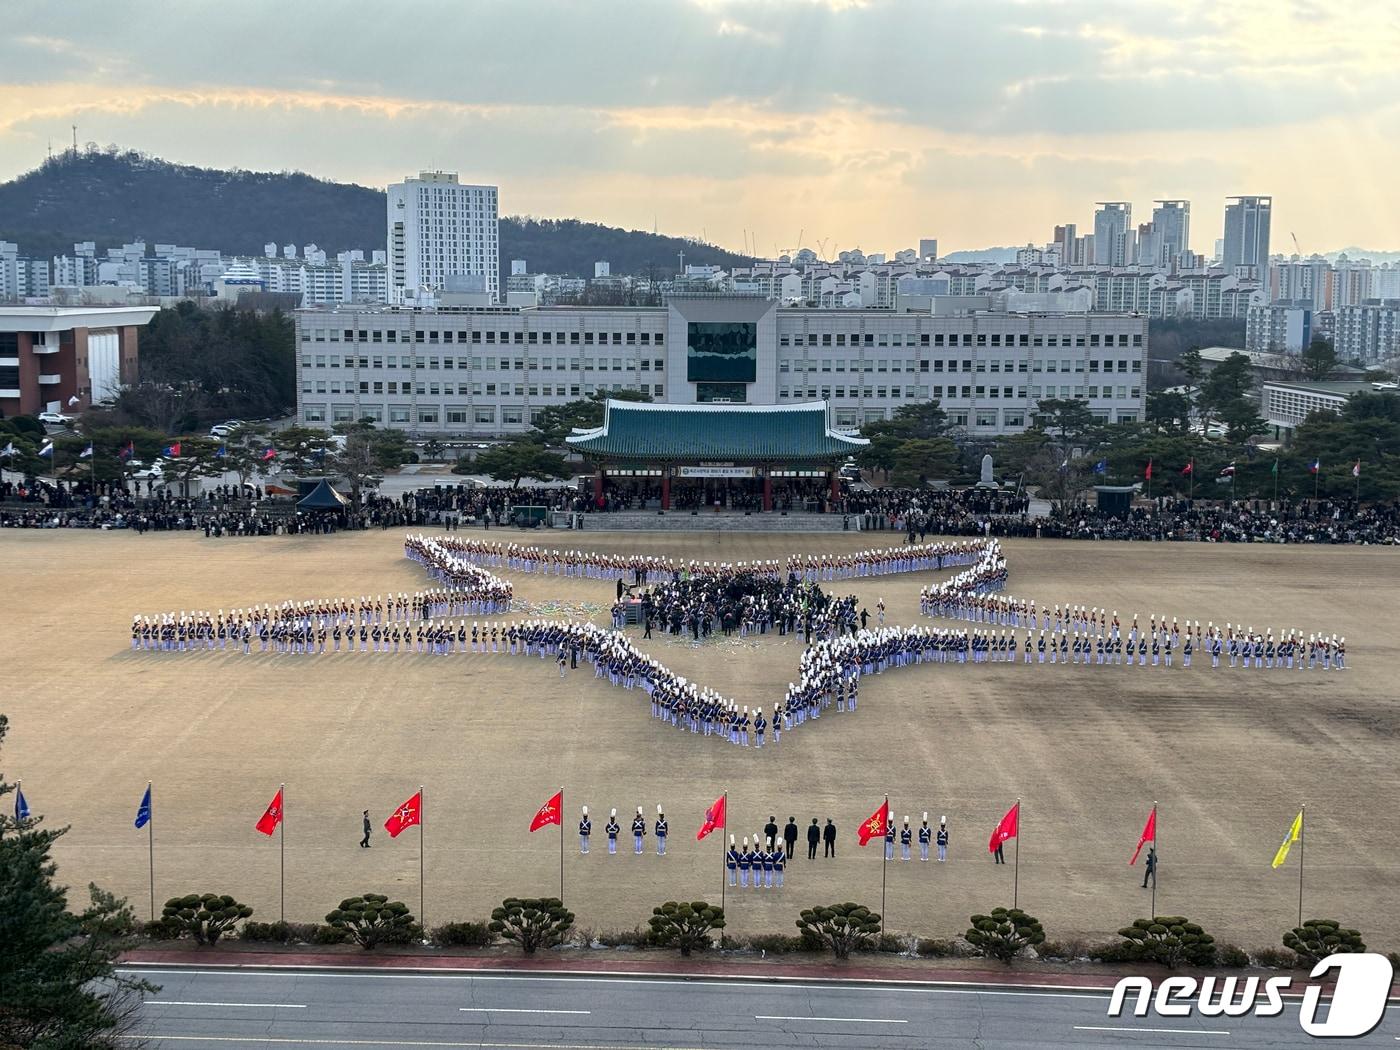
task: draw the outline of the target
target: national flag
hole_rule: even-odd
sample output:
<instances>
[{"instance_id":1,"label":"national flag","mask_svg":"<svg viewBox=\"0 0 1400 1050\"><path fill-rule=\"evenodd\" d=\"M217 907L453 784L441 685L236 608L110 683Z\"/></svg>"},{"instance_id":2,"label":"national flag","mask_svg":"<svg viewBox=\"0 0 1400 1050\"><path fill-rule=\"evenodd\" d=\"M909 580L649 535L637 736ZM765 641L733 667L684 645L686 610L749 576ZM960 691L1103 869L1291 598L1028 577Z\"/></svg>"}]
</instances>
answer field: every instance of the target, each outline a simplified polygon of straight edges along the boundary
<instances>
[{"instance_id":1,"label":"national flag","mask_svg":"<svg viewBox=\"0 0 1400 1050\"><path fill-rule=\"evenodd\" d=\"M261 460L265 462L276 457L277 451L272 447L268 447L262 455Z\"/></svg>"},{"instance_id":2,"label":"national flag","mask_svg":"<svg viewBox=\"0 0 1400 1050\"><path fill-rule=\"evenodd\" d=\"M39 457L52 457L54 453L54 444L50 441L46 441L36 454Z\"/></svg>"},{"instance_id":3,"label":"national flag","mask_svg":"<svg viewBox=\"0 0 1400 1050\"><path fill-rule=\"evenodd\" d=\"M91 458L94 453L93 446L90 442L82 451L79 456L79 458Z\"/></svg>"},{"instance_id":4,"label":"national flag","mask_svg":"<svg viewBox=\"0 0 1400 1050\"><path fill-rule=\"evenodd\" d=\"M219 458L226 457L227 455L227 449L225 445L221 444L216 451L215 456Z\"/></svg>"},{"instance_id":5,"label":"national flag","mask_svg":"<svg viewBox=\"0 0 1400 1050\"><path fill-rule=\"evenodd\" d=\"M262 816L255 825L257 831L271 837L278 825L282 823L284 814L283 801L283 789L280 788Z\"/></svg>"},{"instance_id":6,"label":"national flag","mask_svg":"<svg viewBox=\"0 0 1400 1050\"><path fill-rule=\"evenodd\" d=\"M1129 863L1132 867L1136 862L1144 844L1151 842L1155 845L1155 827L1157 812L1156 807L1150 812L1136 848Z\"/></svg>"},{"instance_id":7,"label":"national flag","mask_svg":"<svg viewBox=\"0 0 1400 1050\"><path fill-rule=\"evenodd\" d=\"M532 820L529 830L533 832L548 825L561 825L562 803L563 790L561 789L540 807Z\"/></svg>"},{"instance_id":8,"label":"national flag","mask_svg":"<svg viewBox=\"0 0 1400 1050\"><path fill-rule=\"evenodd\" d=\"M1193 474L1194 466L1194 460L1192 459L1185 465L1181 472L1184 476Z\"/></svg>"},{"instance_id":9,"label":"national flag","mask_svg":"<svg viewBox=\"0 0 1400 1050\"><path fill-rule=\"evenodd\" d=\"M395 838L403 831L409 827L421 824L422 816L422 794L420 790L392 813L383 826L391 838Z\"/></svg>"},{"instance_id":10,"label":"national flag","mask_svg":"<svg viewBox=\"0 0 1400 1050\"><path fill-rule=\"evenodd\" d=\"M0 451L0 455L8 456L12 456L16 454L16 450L12 442L8 442L4 449Z\"/></svg>"},{"instance_id":11,"label":"national flag","mask_svg":"<svg viewBox=\"0 0 1400 1050\"><path fill-rule=\"evenodd\" d=\"M134 822L134 828L139 829L145 827L152 817L152 791L149 784L139 805Z\"/></svg>"},{"instance_id":12,"label":"national flag","mask_svg":"<svg viewBox=\"0 0 1400 1050\"><path fill-rule=\"evenodd\" d=\"M1150 458L1146 467L1144 476L1146 480L1150 480L1152 478L1153 466L1153 462Z\"/></svg>"},{"instance_id":13,"label":"national flag","mask_svg":"<svg viewBox=\"0 0 1400 1050\"><path fill-rule=\"evenodd\" d=\"M859 845L863 847L873 838L884 838L889 818L889 803L887 798L882 805L864 822L858 827L858 837Z\"/></svg>"},{"instance_id":14,"label":"national flag","mask_svg":"<svg viewBox=\"0 0 1400 1050\"><path fill-rule=\"evenodd\" d=\"M179 457L181 453L181 443L178 441L164 448L161 453L168 458L172 458Z\"/></svg>"},{"instance_id":15,"label":"national flag","mask_svg":"<svg viewBox=\"0 0 1400 1050\"><path fill-rule=\"evenodd\" d=\"M1220 472L1220 476L1225 477L1233 477L1236 472L1236 463L1232 462L1231 463L1222 468Z\"/></svg>"},{"instance_id":16,"label":"national flag","mask_svg":"<svg viewBox=\"0 0 1400 1050\"><path fill-rule=\"evenodd\" d=\"M1276 478L1278 474L1278 461L1276 458L1271 468L1271 474Z\"/></svg>"},{"instance_id":17,"label":"national flag","mask_svg":"<svg viewBox=\"0 0 1400 1050\"><path fill-rule=\"evenodd\" d=\"M1300 809L1277 851L1271 866L1276 869L1282 865L1286 860L1292 843L1299 839L1303 830L1304 812Z\"/></svg>"},{"instance_id":18,"label":"national flag","mask_svg":"<svg viewBox=\"0 0 1400 1050\"><path fill-rule=\"evenodd\" d=\"M1106 474L1107 470L1107 463L1106 459L1101 459L1093 466L1093 472L1099 474Z\"/></svg>"},{"instance_id":19,"label":"national flag","mask_svg":"<svg viewBox=\"0 0 1400 1050\"><path fill-rule=\"evenodd\" d=\"M1310 465L1309 468L1310 473L1314 474L1318 474L1320 470L1320 459L1314 459Z\"/></svg>"},{"instance_id":20,"label":"national flag","mask_svg":"<svg viewBox=\"0 0 1400 1050\"><path fill-rule=\"evenodd\" d=\"M1361 471L1360 459L1358 459L1355 463L1352 469L1352 476L1355 478L1359 478Z\"/></svg>"},{"instance_id":21,"label":"national flag","mask_svg":"<svg viewBox=\"0 0 1400 1050\"><path fill-rule=\"evenodd\" d=\"M994 854L1005 841L1018 836L1019 814L1019 802L1017 802L1005 814L994 830L989 841L989 852Z\"/></svg>"},{"instance_id":22,"label":"national flag","mask_svg":"<svg viewBox=\"0 0 1400 1050\"><path fill-rule=\"evenodd\" d=\"M80 400L78 396L72 395L68 400L67 405L71 407L78 404Z\"/></svg>"},{"instance_id":23,"label":"national flag","mask_svg":"<svg viewBox=\"0 0 1400 1050\"><path fill-rule=\"evenodd\" d=\"M697 841L702 840L712 832L726 827L726 797L722 795L707 809L704 821L696 836Z\"/></svg>"},{"instance_id":24,"label":"national flag","mask_svg":"<svg viewBox=\"0 0 1400 1050\"><path fill-rule=\"evenodd\" d=\"M30 809L20 786L16 784L16 795L14 809L14 818L17 822L30 819Z\"/></svg>"},{"instance_id":25,"label":"national flag","mask_svg":"<svg viewBox=\"0 0 1400 1050\"><path fill-rule=\"evenodd\" d=\"M134 441L129 441L118 453L119 458L125 460L134 457Z\"/></svg>"}]
</instances>

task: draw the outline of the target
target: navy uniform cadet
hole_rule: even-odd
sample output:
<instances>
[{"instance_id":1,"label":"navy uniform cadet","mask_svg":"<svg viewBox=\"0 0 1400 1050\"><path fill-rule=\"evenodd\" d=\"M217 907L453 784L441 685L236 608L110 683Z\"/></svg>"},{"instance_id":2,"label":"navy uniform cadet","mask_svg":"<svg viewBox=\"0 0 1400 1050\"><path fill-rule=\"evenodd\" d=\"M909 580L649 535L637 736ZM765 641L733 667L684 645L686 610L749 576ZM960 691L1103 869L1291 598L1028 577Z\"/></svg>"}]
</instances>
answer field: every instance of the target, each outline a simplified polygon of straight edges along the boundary
<instances>
[{"instance_id":1,"label":"navy uniform cadet","mask_svg":"<svg viewBox=\"0 0 1400 1050\"><path fill-rule=\"evenodd\" d=\"M895 824L892 818L887 818L887 824L885 834L885 860L889 861L893 859L895 834L896 833Z\"/></svg>"},{"instance_id":2,"label":"navy uniform cadet","mask_svg":"<svg viewBox=\"0 0 1400 1050\"><path fill-rule=\"evenodd\" d=\"M906 814L900 833L901 857L902 861L908 862L911 858L911 850L912 834L909 821L909 817Z\"/></svg>"},{"instance_id":3,"label":"navy uniform cadet","mask_svg":"<svg viewBox=\"0 0 1400 1050\"><path fill-rule=\"evenodd\" d=\"M664 816L662 806L657 804L657 818L655 822L655 833L657 841L657 855L663 857L666 853L666 842L668 834L668 823Z\"/></svg>"},{"instance_id":4,"label":"navy uniform cadet","mask_svg":"<svg viewBox=\"0 0 1400 1050\"><path fill-rule=\"evenodd\" d=\"M738 854L737 861L739 873L739 886L747 888L750 868L752 863L752 856L749 846L748 838L744 837L742 847Z\"/></svg>"},{"instance_id":5,"label":"navy uniform cadet","mask_svg":"<svg viewBox=\"0 0 1400 1050\"><path fill-rule=\"evenodd\" d=\"M580 843L580 853L585 855L589 853L589 841L591 833L591 821L588 814L588 808L586 805L582 807L582 816L578 826Z\"/></svg>"},{"instance_id":6,"label":"navy uniform cadet","mask_svg":"<svg viewBox=\"0 0 1400 1050\"><path fill-rule=\"evenodd\" d=\"M784 874L785 866L789 853L781 844L775 848L773 857L775 881L777 888L782 888L784 884Z\"/></svg>"},{"instance_id":7,"label":"navy uniform cadet","mask_svg":"<svg viewBox=\"0 0 1400 1050\"><path fill-rule=\"evenodd\" d=\"M771 888L773 884L775 843L773 839L769 837L766 841L761 857L763 872L764 888Z\"/></svg>"},{"instance_id":8,"label":"navy uniform cadet","mask_svg":"<svg viewBox=\"0 0 1400 1050\"><path fill-rule=\"evenodd\" d=\"M918 838L920 847L921 861L926 863L929 859L929 852L932 835L932 830L929 825L928 820L928 813L924 811L921 826L918 831Z\"/></svg>"},{"instance_id":9,"label":"navy uniform cadet","mask_svg":"<svg viewBox=\"0 0 1400 1050\"><path fill-rule=\"evenodd\" d=\"M610 855L616 854L617 838L620 828L616 818L616 808L612 808L605 829L608 839L608 851Z\"/></svg>"},{"instance_id":10,"label":"navy uniform cadet","mask_svg":"<svg viewBox=\"0 0 1400 1050\"><path fill-rule=\"evenodd\" d=\"M755 707L754 727L756 742L756 746L761 749L764 746L767 723L763 716L761 707Z\"/></svg>"},{"instance_id":11,"label":"navy uniform cadet","mask_svg":"<svg viewBox=\"0 0 1400 1050\"><path fill-rule=\"evenodd\" d=\"M946 861L949 833L946 824L946 815L940 817L940 826L936 834L936 839L938 850L938 860L940 863Z\"/></svg>"},{"instance_id":12,"label":"navy uniform cadet","mask_svg":"<svg viewBox=\"0 0 1400 1050\"><path fill-rule=\"evenodd\" d=\"M739 853L735 843L735 836L730 833L729 840L729 846L726 855L726 865L728 876L728 885L733 888L736 884L736 877L739 858Z\"/></svg>"},{"instance_id":13,"label":"navy uniform cadet","mask_svg":"<svg viewBox=\"0 0 1400 1050\"><path fill-rule=\"evenodd\" d=\"M643 842L646 831L646 822L642 812L642 807L638 806L636 810L636 815L632 822L632 830L634 838L634 852L637 856L643 853Z\"/></svg>"}]
</instances>

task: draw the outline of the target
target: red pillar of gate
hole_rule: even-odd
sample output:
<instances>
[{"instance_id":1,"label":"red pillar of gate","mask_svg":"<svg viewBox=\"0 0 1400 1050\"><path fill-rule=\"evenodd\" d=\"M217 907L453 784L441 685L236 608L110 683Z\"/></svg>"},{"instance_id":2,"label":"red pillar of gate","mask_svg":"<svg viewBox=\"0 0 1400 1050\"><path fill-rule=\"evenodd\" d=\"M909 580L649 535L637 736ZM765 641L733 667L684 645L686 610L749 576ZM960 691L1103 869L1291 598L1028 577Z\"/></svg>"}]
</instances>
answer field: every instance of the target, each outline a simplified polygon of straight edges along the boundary
<instances>
[{"instance_id":1,"label":"red pillar of gate","mask_svg":"<svg viewBox=\"0 0 1400 1050\"><path fill-rule=\"evenodd\" d=\"M834 504L840 500L839 474L837 469L833 467L830 472L830 497Z\"/></svg>"},{"instance_id":2,"label":"red pillar of gate","mask_svg":"<svg viewBox=\"0 0 1400 1050\"><path fill-rule=\"evenodd\" d=\"M670 510L671 480L669 472L669 467L663 467L661 494L661 510Z\"/></svg>"},{"instance_id":3,"label":"red pillar of gate","mask_svg":"<svg viewBox=\"0 0 1400 1050\"><path fill-rule=\"evenodd\" d=\"M595 507L601 508L604 504L604 472L600 465L594 478L594 497Z\"/></svg>"},{"instance_id":4,"label":"red pillar of gate","mask_svg":"<svg viewBox=\"0 0 1400 1050\"><path fill-rule=\"evenodd\" d=\"M765 466L763 478L763 501L762 510L769 513L773 510L772 495L771 469Z\"/></svg>"}]
</instances>

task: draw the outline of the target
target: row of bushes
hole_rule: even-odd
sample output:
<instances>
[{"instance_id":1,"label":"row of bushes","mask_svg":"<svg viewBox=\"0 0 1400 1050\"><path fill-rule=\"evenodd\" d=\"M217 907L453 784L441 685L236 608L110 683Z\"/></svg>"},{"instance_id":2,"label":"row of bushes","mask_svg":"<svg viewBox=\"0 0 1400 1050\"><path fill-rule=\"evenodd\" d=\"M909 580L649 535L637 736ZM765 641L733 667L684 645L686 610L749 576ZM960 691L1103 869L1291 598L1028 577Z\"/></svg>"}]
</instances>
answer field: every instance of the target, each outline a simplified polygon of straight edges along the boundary
<instances>
[{"instance_id":1,"label":"row of bushes","mask_svg":"<svg viewBox=\"0 0 1400 1050\"><path fill-rule=\"evenodd\" d=\"M880 952L933 957L978 956L1007 962L1030 954L1053 961L1150 962L1166 966L1289 968L1313 963L1331 954L1366 951L1361 934L1330 919L1313 919L1283 934L1284 949L1264 949L1251 954L1233 945L1219 944L1198 925L1179 915L1142 918L1119 931L1119 941L1093 944L1080 940L1049 942L1039 921L1022 910L1001 908L972 916L966 934L955 939L915 938L882 932L880 915L850 901L804 910L797 919L798 935L760 934L739 940L726 935L723 909L704 901L668 902L654 909L645 929L599 934L574 930L574 917L557 898L508 898L486 922L450 922L425 931L404 905L381 894L368 893L341 901L322 924L251 921L252 909L227 895L191 895L167 900L160 919L145 928L152 939L188 937L210 946L242 925L238 935L247 942L326 945L353 942L368 950L382 944L430 943L444 947L487 947L502 939L518 944L526 954L570 940L600 947L677 947L683 955L715 947L730 950L745 948L767 954L832 952L841 959L855 952Z\"/></svg>"}]
</instances>

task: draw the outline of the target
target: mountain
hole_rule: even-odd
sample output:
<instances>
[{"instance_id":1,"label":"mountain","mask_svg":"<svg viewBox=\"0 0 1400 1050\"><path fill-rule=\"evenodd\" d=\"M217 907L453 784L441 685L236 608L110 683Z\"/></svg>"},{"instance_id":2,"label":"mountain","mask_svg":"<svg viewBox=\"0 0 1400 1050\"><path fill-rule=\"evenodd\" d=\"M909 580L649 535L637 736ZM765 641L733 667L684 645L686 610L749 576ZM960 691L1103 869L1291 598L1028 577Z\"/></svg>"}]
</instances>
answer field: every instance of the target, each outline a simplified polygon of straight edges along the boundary
<instances>
[{"instance_id":1,"label":"mountain","mask_svg":"<svg viewBox=\"0 0 1400 1050\"><path fill-rule=\"evenodd\" d=\"M385 193L378 189L323 180L300 173L208 169L168 162L136 152L112 149L55 155L36 169L0 186L0 240L15 242L23 255L37 257L71 254L74 242L95 241L99 250L137 240L220 250L226 254L261 255L267 242L319 245L330 256L345 249L384 249L386 233ZM745 257L694 240L620 229L574 219L501 218L499 229L502 272L508 274L510 259L526 258L531 272L592 276L594 261L607 260L614 274L646 274L652 266L664 274L672 273L682 251L691 264L746 265Z\"/></svg>"}]
</instances>

